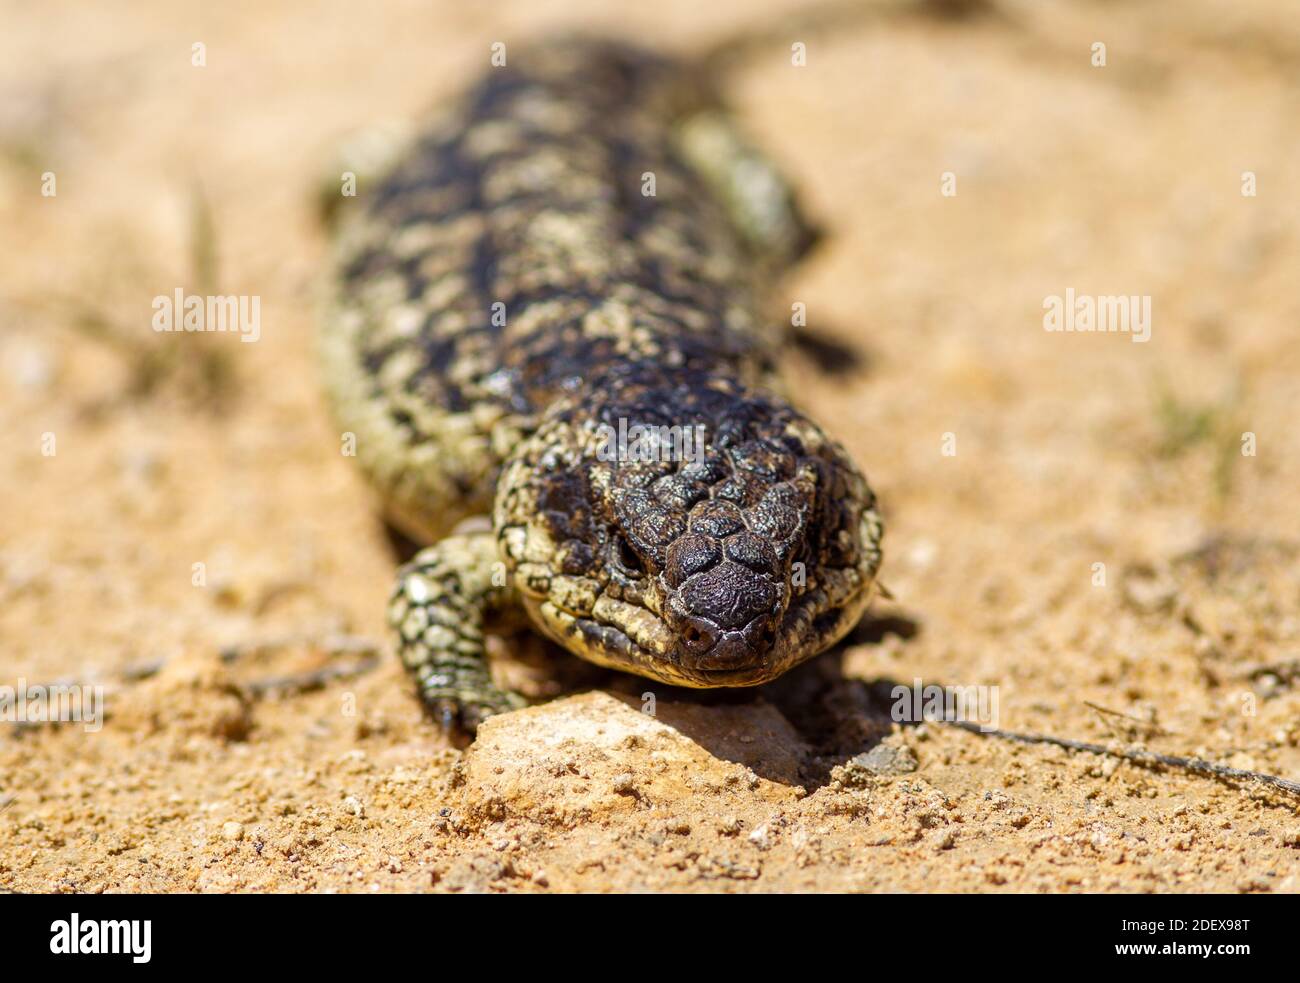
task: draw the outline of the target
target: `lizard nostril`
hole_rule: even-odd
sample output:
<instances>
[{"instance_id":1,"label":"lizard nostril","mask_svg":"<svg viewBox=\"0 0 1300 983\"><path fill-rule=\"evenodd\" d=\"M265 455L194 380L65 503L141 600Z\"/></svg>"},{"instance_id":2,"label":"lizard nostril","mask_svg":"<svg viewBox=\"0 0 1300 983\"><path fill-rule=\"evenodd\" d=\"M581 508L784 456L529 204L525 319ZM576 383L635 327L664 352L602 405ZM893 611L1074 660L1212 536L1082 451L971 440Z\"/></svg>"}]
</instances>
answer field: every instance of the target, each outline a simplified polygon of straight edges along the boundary
<instances>
[{"instance_id":1,"label":"lizard nostril","mask_svg":"<svg viewBox=\"0 0 1300 983\"><path fill-rule=\"evenodd\" d=\"M771 651L776 645L778 634L778 625L767 617L759 615L742 632L743 639L755 652L764 653Z\"/></svg>"},{"instance_id":2,"label":"lizard nostril","mask_svg":"<svg viewBox=\"0 0 1300 983\"><path fill-rule=\"evenodd\" d=\"M624 537L617 536L615 546L615 557L617 563L625 573L635 576L642 576L646 571L642 560Z\"/></svg>"},{"instance_id":3,"label":"lizard nostril","mask_svg":"<svg viewBox=\"0 0 1300 983\"><path fill-rule=\"evenodd\" d=\"M701 653L709 650L716 643L717 634L710 628L691 623L683 630L682 637L688 649L695 653Z\"/></svg>"}]
</instances>

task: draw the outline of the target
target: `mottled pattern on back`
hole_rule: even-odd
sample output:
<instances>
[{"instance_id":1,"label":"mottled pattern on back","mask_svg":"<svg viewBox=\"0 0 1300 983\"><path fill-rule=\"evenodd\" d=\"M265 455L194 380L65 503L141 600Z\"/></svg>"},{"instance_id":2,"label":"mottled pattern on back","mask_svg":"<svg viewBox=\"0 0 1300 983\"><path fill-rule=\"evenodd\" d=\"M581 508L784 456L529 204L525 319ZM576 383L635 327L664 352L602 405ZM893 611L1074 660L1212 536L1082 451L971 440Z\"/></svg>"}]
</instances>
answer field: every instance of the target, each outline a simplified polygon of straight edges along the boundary
<instances>
[{"instance_id":1,"label":"mottled pattern on back","mask_svg":"<svg viewBox=\"0 0 1300 983\"><path fill-rule=\"evenodd\" d=\"M334 355L353 378L339 400L343 424L361 431L361 462L393 493L394 519L426 537L446 530L446 519L487 510L499 461L558 393L630 357L669 367L726 367L748 379L770 363L778 336L755 318L755 263L717 201L677 152L674 124L685 107L703 98L672 63L630 49L581 41L513 53L508 66L490 70L455 112L440 120L378 187L358 201L365 213L345 225L340 247L340 294L336 314L349 337ZM393 467L393 444L440 449L443 487ZM645 175L653 175L654 195L643 194Z\"/></svg>"}]
</instances>

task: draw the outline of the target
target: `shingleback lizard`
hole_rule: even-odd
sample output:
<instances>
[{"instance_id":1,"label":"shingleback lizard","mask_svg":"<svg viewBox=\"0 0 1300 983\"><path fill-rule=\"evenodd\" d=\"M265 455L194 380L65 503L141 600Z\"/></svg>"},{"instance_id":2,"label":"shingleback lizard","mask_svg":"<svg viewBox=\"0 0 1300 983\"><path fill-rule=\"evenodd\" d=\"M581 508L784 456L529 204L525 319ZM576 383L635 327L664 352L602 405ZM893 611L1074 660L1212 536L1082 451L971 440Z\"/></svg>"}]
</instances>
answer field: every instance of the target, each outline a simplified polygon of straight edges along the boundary
<instances>
[{"instance_id":1,"label":"shingleback lizard","mask_svg":"<svg viewBox=\"0 0 1300 983\"><path fill-rule=\"evenodd\" d=\"M336 273L320 342L332 408L397 527L429 546L401 569L388 611L403 661L436 719L472 732L483 718L524 704L491 681L483 636L496 619L521 608L541 634L590 662L687 687L739 687L765 682L834 644L857 622L871 598L881 557L882 526L873 494L842 447L775 393L775 362L786 332L762 310L772 280L804 253L812 238L785 183L744 137L693 66L605 40L565 39L514 51L426 131L339 223ZM701 437L697 442L619 442L611 434ZM488 515L492 528L465 531L471 517Z\"/></svg>"}]
</instances>

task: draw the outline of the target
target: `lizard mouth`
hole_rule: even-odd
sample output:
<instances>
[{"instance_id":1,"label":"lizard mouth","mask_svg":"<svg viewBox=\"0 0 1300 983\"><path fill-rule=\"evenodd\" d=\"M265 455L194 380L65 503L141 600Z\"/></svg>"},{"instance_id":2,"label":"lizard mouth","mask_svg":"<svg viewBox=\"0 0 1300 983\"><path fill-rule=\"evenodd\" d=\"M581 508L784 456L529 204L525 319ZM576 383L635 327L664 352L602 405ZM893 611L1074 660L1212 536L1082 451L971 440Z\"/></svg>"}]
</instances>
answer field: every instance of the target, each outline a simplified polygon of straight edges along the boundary
<instances>
[{"instance_id":1,"label":"lizard mouth","mask_svg":"<svg viewBox=\"0 0 1300 983\"><path fill-rule=\"evenodd\" d=\"M694 669L709 686L724 687L739 687L764 683L780 675L769 667L760 665L736 669Z\"/></svg>"},{"instance_id":2,"label":"lizard mouth","mask_svg":"<svg viewBox=\"0 0 1300 983\"><path fill-rule=\"evenodd\" d=\"M738 668L718 669L704 669L665 665L653 674L641 669L634 670L671 685L699 689L726 688L740 688L760 685L778 677L785 668L784 664L769 663Z\"/></svg>"}]
</instances>

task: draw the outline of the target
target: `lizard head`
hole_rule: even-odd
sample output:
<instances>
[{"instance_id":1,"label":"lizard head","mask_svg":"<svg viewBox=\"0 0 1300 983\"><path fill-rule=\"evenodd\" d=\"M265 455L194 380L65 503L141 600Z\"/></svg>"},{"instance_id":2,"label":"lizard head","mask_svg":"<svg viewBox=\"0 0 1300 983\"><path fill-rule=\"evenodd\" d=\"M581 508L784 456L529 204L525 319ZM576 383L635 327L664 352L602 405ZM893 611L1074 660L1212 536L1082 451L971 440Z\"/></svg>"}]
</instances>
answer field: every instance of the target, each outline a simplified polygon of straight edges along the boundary
<instances>
[{"instance_id":1,"label":"lizard head","mask_svg":"<svg viewBox=\"0 0 1300 983\"><path fill-rule=\"evenodd\" d=\"M865 480L839 445L781 400L717 375L664 377L640 367L559 399L504 464L494 509L499 551L534 622L550 638L588 661L693 688L762 684L835 643L858 621L870 598L880 560L881 521Z\"/></svg>"}]
</instances>

